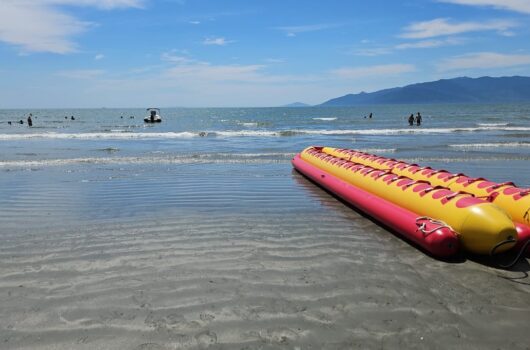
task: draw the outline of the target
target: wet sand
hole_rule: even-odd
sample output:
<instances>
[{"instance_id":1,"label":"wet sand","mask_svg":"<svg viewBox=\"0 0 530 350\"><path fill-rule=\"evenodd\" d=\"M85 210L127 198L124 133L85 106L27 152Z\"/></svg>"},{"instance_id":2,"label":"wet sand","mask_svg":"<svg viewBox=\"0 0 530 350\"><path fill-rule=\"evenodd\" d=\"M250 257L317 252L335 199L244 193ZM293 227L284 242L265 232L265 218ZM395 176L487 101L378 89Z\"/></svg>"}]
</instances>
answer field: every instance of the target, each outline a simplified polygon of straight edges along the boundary
<instances>
[{"instance_id":1,"label":"wet sand","mask_svg":"<svg viewBox=\"0 0 530 350\"><path fill-rule=\"evenodd\" d=\"M104 168L95 172L63 172L59 169L41 169L38 177L29 172L0 175L3 185L16 178L6 190L0 218L2 223L0 257L0 349L349 349L529 349L530 285L528 261L519 263L514 271L503 271L468 258L446 262L432 258L340 202L290 170L290 164L284 163L267 167L246 167L238 172L225 167L200 168L201 177L193 167L172 166L164 172L122 171L123 176L107 177ZM28 194L25 179L54 183L60 178L62 186L33 186ZM157 208L151 215L137 215L141 209ZM154 173L157 186L148 187Z\"/></svg>"}]
</instances>

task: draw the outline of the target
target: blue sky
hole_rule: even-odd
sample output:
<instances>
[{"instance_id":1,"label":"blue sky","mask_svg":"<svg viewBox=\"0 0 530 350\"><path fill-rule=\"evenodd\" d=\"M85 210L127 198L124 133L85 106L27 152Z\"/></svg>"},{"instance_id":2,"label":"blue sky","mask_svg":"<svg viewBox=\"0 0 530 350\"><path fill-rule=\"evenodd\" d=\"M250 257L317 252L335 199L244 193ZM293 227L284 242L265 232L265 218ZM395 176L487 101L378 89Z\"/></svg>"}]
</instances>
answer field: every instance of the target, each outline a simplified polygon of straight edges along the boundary
<instances>
[{"instance_id":1,"label":"blue sky","mask_svg":"<svg viewBox=\"0 0 530 350\"><path fill-rule=\"evenodd\" d=\"M342 95L458 76L493 76L530 75L530 0L414 0L400 1L232 0L0 0L0 108L77 107L107 107L182 106L186 107L235 106L277 106L297 101L314 104Z\"/></svg>"}]
</instances>

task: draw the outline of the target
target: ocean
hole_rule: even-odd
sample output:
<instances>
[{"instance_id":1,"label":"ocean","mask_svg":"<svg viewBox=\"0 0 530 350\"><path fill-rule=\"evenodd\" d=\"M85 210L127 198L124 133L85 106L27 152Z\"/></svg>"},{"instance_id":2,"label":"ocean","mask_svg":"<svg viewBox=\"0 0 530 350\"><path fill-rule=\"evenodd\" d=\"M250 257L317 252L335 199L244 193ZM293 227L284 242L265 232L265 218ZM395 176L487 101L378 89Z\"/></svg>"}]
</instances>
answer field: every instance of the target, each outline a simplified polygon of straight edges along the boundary
<instances>
[{"instance_id":1,"label":"ocean","mask_svg":"<svg viewBox=\"0 0 530 350\"><path fill-rule=\"evenodd\" d=\"M502 271L471 257L456 261L438 261L323 191L293 170L289 160L307 146L316 145L350 148L500 182L512 181L521 187L530 187L530 104L452 105L394 105L341 108L161 108L162 124L144 124L145 109L67 109L0 110L0 310L0 340L5 348L132 348L136 349L189 348L279 348L330 348L415 347L420 338L424 347L443 348L492 348L505 346L509 336L512 348L524 348L530 300L528 275L521 277L515 272ZM419 112L424 116L422 126L408 126L408 115ZM25 123L29 112L34 116L32 128ZM530 271L527 261L517 271Z\"/></svg>"},{"instance_id":2,"label":"ocean","mask_svg":"<svg viewBox=\"0 0 530 350\"><path fill-rule=\"evenodd\" d=\"M153 125L142 122L147 113L144 109L0 110L0 183L5 192L0 207L1 216L16 219L18 211L18 197L5 196L13 192L20 194L28 191L28 197L51 196L46 202L54 202L55 191L62 192L70 191L74 196L66 195L55 205L66 202L70 215L93 220L95 216L112 217L121 216L158 215L148 208L167 210L173 203L163 184L177 185L176 173L186 174L194 181L202 181L194 187L213 186L217 173L235 177L250 172L259 177L271 173L291 179L290 158L309 145L322 145L350 148L399 159L502 182L511 181L522 187L530 186L528 162L530 158L530 105L512 105L412 105L369 106L346 108L206 108L197 109L173 108L162 109L163 123ZM76 194L86 192L89 197L97 196L96 188L112 184L105 196L118 196L120 182L128 184L118 198L127 202L128 210L115 206L116 202L104 196L96 209L78 200L74 206ZM216 210L225 208L222 198L209 204L196 199L180 203L184 208L214 206ZM407 125L407 116L421 112L424 121L420 127ZM29 202L23 204L39 213L39 203ZM33 127L27 127L26 116L33 113ZM252 186L259 191L261 181L251 178ZM273 195L267 203L276 208Z\"/></svg>"}]
</instances>

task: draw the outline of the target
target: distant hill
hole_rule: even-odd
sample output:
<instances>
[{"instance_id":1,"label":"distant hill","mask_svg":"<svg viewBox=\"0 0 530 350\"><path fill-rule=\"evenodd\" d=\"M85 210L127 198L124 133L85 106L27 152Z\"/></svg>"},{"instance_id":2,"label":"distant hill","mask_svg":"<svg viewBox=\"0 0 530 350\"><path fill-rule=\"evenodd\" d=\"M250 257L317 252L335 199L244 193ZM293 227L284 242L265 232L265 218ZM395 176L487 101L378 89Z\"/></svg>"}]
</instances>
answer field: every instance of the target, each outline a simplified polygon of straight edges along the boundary
<instances>
[{"instance_id":1,"label":"distant hill","mask_svg":"<svg viewBox=\"0 0 530 350\"><path fill-rule=\"evenodd\" d=\"M368 93L350 94L329 100L319 106L347 106L369 104L415 104L438 103L492 103L515 102L530 102L530 77L512 76L514 77L501 77L497 78L489 77L474 78L462 77L415 84Z\"/></svg>"},{"instance_id":2,"label":"distant hill","mask_svg":"<svg viewBox=\"0 0 530 350\"><path fill-rule=\"evenodd\" d=\"M291 103L283 106L281 107L308 107L311 105L300 102L293 102L295 103Z\"/></svg>"}]
</instances>

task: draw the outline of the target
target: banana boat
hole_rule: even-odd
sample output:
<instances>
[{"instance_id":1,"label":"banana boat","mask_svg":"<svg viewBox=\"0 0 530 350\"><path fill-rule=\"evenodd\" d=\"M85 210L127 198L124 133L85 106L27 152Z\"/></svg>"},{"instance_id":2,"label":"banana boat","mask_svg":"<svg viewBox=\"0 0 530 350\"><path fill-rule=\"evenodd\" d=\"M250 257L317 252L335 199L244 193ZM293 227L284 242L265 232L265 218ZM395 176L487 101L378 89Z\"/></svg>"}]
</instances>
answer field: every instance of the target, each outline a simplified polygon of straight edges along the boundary
<instances>
[{"instance_id":1,"label":"banana boat","mask_svg":"<svg viewBox=\"0 0 530 350\"><path fill-rule=\"evenodd\" d=\"M422 167L416 164L412 164L363 152L347 149L323 147L322 151L327 154L378 169L384 169L400 176L405 176L418 181L427 181L433 186L441 186L457 192L466 192L495 204L507 212L514 222L520 239L514 249L518 249L530 239L530 189L517 188L513 182L497 183L481 178L472 178L461 173L453 174L445 170L436 170L429 167ZM530 246L526 253L530 255Z\"/></svg>"},{"instance_id":2,"label":"banana boat","mask_svg":"<svg viewBox=\"0 0 530 350\"><path fill-rule=\"evenodd\" d=\"M475 178L469 177L463 174L453 174L445 170L436 170L429 167L421 167L416 164L408 164L408 163L352 150L324 147L323 152L334 156L376 168L388 170L397 175L408 177L415 180L427 181L434 186L442 186L454 191L463 191L474 195L477 197L484 198L502 208L512 217L513 221L525 225L530 225L530 189L524 189L516 187L512 182L500 183L491 182L483 178Z\"/></svg>"},{"instance_id":3,"label":"banana boat","mask_svg":"<svg viewBox=\"0 0 530 350\"><path fill-rule=\"evenodd\" d=\"M426 217L420 217L416 214L382 199L340 179L301 159L300 155L296 155L291 162L296 170L322 187L338 196L385 225L421 247L433 255L439 257L447 257L456 254L459 250L459 241L455 232L446 225Z\"/></svg>"},{"instance_id":4,"label":"banana boat","mask_svg":"<svg viewBox=\"0 0 530 350\"><path fill-rule=\"evenodd\" d=\"M457 233L461 246L467 251L478 254L487 254L506 251L514 246L517 240L517 231L510 217L495 205L483 199L477 198L467 193L455 192L448 189L432 185L426 181L412 179L402 175L395 174L385 169L379 169L361 164L354 159L345 159L345 153L340 157L331 154L332 149L320 147L309 147L301 152L299 156L301 160L342 181L385 201L409 211L420 217L427 217L444 223Z\"/></svg>"}]
</instances>

